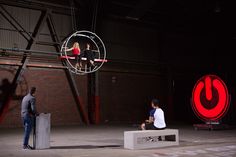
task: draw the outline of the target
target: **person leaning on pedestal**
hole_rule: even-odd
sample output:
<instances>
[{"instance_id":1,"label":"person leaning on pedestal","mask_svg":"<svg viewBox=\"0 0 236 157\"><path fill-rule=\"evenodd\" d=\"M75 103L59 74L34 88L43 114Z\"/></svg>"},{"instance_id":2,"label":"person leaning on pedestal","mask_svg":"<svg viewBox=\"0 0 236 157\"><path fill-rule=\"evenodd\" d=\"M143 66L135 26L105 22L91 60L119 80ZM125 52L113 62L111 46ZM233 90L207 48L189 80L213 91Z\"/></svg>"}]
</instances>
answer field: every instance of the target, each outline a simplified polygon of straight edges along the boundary
<instances>
[{"instance_id":1,"label":"person leaning on pedestal","mask_svg":"<svg viewBox=\"0 0 236 157\"><path fill-rule=\"evenodd\" d=\"M29 141L30 135L32 128L34 120L34 117L38 115L36 108L36 100L35 95L36 91L36 87L32 87L27 95L25 96L24 97L21 104L21 115L23 123L24 129L23 147L23 149L33 149L33 147L29 145Z\"/></svg>"}]
</instances>

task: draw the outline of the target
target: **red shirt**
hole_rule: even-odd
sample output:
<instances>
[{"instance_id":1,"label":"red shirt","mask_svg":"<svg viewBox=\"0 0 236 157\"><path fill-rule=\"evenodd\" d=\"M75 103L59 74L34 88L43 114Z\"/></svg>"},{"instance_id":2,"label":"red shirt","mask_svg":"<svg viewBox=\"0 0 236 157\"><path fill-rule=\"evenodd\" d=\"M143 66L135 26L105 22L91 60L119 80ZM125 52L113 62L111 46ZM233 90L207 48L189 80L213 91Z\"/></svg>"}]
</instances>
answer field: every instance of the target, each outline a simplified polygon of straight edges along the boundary
<instances>
[{"instance_id":1,"label":"red shirt","mask_svg":"<svg viewBox=\"0 0 236 157\"><path fill-rule=\"evenodd\" d=\"M80 49L78 48L74 48L72 51L73 55L80 55Z\"/></svg>"}]
</instances>

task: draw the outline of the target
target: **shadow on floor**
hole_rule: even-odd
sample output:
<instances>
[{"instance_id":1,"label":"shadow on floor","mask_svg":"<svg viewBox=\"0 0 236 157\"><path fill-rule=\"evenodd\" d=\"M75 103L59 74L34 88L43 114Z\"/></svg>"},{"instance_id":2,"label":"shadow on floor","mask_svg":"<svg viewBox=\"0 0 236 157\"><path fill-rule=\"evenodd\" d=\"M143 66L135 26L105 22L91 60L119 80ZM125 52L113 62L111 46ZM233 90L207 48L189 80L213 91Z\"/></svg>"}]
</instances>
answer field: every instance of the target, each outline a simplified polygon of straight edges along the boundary
<instances>
[{"instance_id":1,"label":"shadow on floor","mask_svg":"<svg viewBox=\"0 0 236 157\"><path fill-rule=\"evenodd\" d=\"M122 146L120 145L80 145L78 146L53 146L49 148L52 149L91 149L106 148L119 148Z\"/></svg>"}]
</instances>

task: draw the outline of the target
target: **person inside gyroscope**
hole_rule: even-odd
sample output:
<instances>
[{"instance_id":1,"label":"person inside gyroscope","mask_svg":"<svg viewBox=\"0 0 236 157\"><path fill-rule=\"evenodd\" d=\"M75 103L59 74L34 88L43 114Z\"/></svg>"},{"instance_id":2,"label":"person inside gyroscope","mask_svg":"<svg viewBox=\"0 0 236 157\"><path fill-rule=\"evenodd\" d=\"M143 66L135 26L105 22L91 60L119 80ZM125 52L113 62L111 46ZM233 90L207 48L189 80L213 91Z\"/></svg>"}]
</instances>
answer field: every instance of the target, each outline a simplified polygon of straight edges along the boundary
<instances>
[{"instance_id":1,"label":"person inside gyroscope","mask_svg":"<svg viewBox=\"0 0 236 157\"><path fill-rule=\"evenodd\" d=\"M65 51L72 51L72 53L75 58L76 62L75 67L78 68L82 68L81 57L81 53L80 46L78 42L74 42L73 46L71 48L67 48L66 46Z\"/></svg>"}]
</instances>

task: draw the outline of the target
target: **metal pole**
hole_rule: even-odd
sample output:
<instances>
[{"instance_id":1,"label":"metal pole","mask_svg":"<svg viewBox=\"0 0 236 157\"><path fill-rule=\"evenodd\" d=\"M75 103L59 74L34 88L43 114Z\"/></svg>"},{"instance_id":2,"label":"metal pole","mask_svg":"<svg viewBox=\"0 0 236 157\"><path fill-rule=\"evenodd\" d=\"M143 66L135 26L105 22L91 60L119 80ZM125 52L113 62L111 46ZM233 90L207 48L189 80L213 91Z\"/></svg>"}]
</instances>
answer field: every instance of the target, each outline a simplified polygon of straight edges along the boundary
<instances>
[{"instance_id":1,"label":"metal pole","mask_svg":"<svg viewBox=\"0 0 236 157\"><path fill-rule=\"evenodd\" d=\"M99 90L98 70L97 72L88 74L88 103L89 115L90 119L93 123L98 124L100 119L100 102L98 90ZM92 22L92 24L91 28L92 32L94 32L96 31L97 21L97 17L99 4L99 0L95 0L94 7Z\"/></svg>"}]
</instances>

